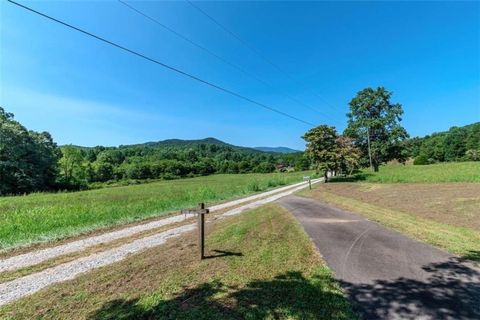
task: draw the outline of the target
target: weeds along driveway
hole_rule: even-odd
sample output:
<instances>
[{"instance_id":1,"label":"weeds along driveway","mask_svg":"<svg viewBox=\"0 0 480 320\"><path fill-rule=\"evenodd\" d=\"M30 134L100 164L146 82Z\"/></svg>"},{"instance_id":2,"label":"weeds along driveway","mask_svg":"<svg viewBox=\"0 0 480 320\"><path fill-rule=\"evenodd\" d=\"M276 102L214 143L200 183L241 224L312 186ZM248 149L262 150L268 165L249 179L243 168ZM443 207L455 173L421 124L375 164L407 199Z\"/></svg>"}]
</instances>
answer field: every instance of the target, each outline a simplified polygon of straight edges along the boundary
<instances>
[{"instance_id":1,"label":"weeds along driveway","mask_svg":"<svg viewBox=\"0 0 480 320\"><path fill-rule=\"evenodd\" d=\"M181 215L177 215L125 228L115 231L107 232L102 234L75 241L70 242L60 245L14 256L0 260L0 272L11 271L30 266L35 265L52 258L86 249L99 244L106 243L123 238L129 237L139 233L175 223L186 221L188 217ZM302 182L251 196L215 205L209 208L212 213L263 198L277 193L286 191L296 187L306 185L305 182Z\"/></svg>"},{"instance_id":2,"label":"weeds along driveway","mask_svg":"<svg viewBox=\"0 0 480 320\"><path fill-rule=\"evenodd\" d=\"M55 283L71 279L82 273L123 260L131 254L139 252L165 243L168 239L179 236L196 228L196 224L194 223L180 226L148 237L138 239L126 244L101 252L96 253L34 273L0 284L0 305L8 303L35 292ZM256 208L267 203L272 202L302 189L309 185L305 183L302 183L289 188L285 191L275 193L269 197L258 200L226 212L216 217L217 219L221 219L241 213L247 210ZM321 178L312 182L315 183L320 182Z\"/></svg>"},{"instance_id":3,"label":"weeds along driveway","mask_svg":"<svg viewBox=\"0 0 480 320\"><path fill-rule=\"evenodd\" d=\"M472 265L463 261L457 257L425 244L418 242L359 216L310 199L294 196L289 196L278 201L286 208L293 213L312 239L341 284L356 310L366 319L480 319L480 270Z\"/></svg>"}]
</instances>

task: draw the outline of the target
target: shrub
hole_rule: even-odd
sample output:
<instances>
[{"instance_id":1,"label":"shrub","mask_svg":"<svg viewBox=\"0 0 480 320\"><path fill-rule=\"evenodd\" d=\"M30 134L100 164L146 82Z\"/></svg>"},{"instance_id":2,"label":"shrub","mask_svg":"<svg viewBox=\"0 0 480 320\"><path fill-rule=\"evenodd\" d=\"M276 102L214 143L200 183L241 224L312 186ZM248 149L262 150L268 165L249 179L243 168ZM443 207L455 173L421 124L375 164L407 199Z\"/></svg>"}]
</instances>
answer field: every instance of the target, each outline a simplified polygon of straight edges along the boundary
<instances>
[{"instance_id":1,"label":"shrub","mask_svg":"<svg viewBox=\"0 0 480 320\"><path fill-rule=\"evenodd\" d=\"M465 156L467 160L476 161L480 161L480 149L476 150L475 149L471 149L466 151Z\"/></svg>"},{"instance_id":2,"label":"shrub","mask_svg":"<svg viewBox=\"0 0 480 320\"><path fill-rule=\"evenodd\" d=\"M262 191L261 190L260 185L258 181L257 180L253 180L255 181L250 182L247 187L248 190L254 192Z\"/></svg>"},{"instance_id":3,"label":"shrub","mask_svg":"<svg viewBox=\"0 0 480 320\"><path fill-rule=\"evenodd\" d=\"M426 165L430 164L430 162L426 155L420 155L416 157L413 162L414 165Z\"/></svg>"}]
</instances>

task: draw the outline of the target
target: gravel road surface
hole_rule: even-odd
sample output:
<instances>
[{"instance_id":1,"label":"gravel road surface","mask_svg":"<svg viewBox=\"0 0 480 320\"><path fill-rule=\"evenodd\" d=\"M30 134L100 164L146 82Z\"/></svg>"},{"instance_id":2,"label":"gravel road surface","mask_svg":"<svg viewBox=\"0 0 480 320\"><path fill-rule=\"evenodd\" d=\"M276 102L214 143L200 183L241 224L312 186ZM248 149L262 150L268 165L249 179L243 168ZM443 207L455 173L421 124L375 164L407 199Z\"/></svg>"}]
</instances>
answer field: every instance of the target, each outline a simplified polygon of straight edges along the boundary
<instances>
[{"instance_id":1,"label":"gravel road surface","mask_svg":"<svg viewBox=\"0 0 480 320\"><path fill-rule=\"evenodd\" d=\"M170 238L175 237L196 229L196 222L178 227L150 236L132 241L114 248L87 256L65 263L0 284L0 305L14 301L27 295L32 294L44 288L53 284L71 279L82 273L120 261L131 255L162 244ZM276 193L272 196L255 201L231 210L215 218L218 219L223 219L266 204L287 196L308 186L308 184L303 183L285 188L283 192ZM316 183L322 181L319 179L311 182Z\"/></svg>"},{"instance_id":2,"label":"gravel road surface","mask_svg":"<svg viewBox=\"0 0 480 320\"><path fill-rule=\"evenodd\" d=\"M18 255L3 259L0 259L0 272L11 271L38 264L44 261L63 255L83 250L93 246L132 236L138 233L150 230L174 223L181 222L187 219L184 215L177 215L133 226L123 228L119 230L107 232L97 236L94 236L60 245ZM210 212L214 212L232 207L278 193L301 186L306 186L306 182L302 182L296 184L290 185L247 197L223 203L210 207Z\"/></svg>"}]
</instances>

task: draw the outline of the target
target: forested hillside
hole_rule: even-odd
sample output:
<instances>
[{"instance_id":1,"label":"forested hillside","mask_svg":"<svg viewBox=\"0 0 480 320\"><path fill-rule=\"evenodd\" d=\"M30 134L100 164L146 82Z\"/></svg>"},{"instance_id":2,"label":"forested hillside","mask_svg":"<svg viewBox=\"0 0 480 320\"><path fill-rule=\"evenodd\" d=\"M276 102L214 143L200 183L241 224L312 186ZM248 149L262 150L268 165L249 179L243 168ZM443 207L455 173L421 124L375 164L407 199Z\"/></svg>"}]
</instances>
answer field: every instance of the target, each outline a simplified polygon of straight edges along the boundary
<instances>
[{"instance_id":1,"label":"forested hillside","mask_svg":"<svg viewBox=\"0 0 480 320\"><path fill-rule=\"evenodd\" d=\"M14 120L14 116L0 107L0 195L27 193L37 191L85 189L106 182L134 183L139 180L154 179L172 179L222 173L267 173L295 168L299 170L309 169L309 162L303 157L303 153L285 154L263 152L252 148L234 146L213 138L198 140L185 140L173 139L134 145L127 145L116 147L106 147L102 146L88 147L69 145L58 147L48 132L39 133L28 130L18 122Z\"/></svg>"},{"instance_id":2,"label":"forested hillside","mask_svg":"<svg viewBox=\"0 0 480 320\"><path fill-rule=\"evenodd\" d=\"M306 169L309 165L308 161L303 160L303 153L291 154L283 154L267 153L248 148L233 146L213 138L198 140L171 140L135 145L115 147L106 147L98 146L91 148L72 146L61 146L62 156L59 163L60 172L72 183L79 185L94 182L103 182L112 180L139 179L172 179L190 176L207 175L215 173L268 173L277 170L284 170L288 167L295 167L299 169Z\"/></svg>"},{"instance_id":3,"label":"forested hillside","mask_svg":"<svg viewBox=\"0 0 480 320\"><path fill-rule=\"evenodd\" d=\"M429 164L437 162L462 161L480 161L480 122L461 127L451 127L448 131L431 134L421 138L417 137L407 141L407 148L409 156L414 158L414 164Z\"/></svg>"}]
</instances>

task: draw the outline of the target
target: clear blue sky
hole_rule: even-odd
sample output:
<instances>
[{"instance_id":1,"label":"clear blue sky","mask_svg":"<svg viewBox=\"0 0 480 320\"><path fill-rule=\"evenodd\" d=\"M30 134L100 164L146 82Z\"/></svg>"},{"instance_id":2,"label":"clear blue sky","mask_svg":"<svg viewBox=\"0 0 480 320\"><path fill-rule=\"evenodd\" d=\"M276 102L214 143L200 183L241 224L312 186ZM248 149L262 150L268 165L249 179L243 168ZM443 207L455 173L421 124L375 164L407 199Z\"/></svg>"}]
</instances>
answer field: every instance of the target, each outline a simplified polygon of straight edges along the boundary
<instances>
[{"instance_id":1,"label":"clear blue sky","mask_svg":"<svg viewBox=\"0 0 480 320\"><path fill-rule=\"evenodd\" d=\"M199 6L253 46L297 81L293 82L185 2L132 2L136 7L226 59L237 64L271 84L274 89L254 80L180 39L116 1L92 2L23 2L29 6L181 69L313 123L335 125L341 132L345 126L348 103L358 90L370 86L383 86L394 92L393 101L403 104L405 112L403 124L412 137L480 121L480 2L196 2ZM54 23L3 1L0 5L0 79L1 83L0 104L30 129L50 132L58 144L99 145L118 145L175 138L192 139L212 136L234 144L248 146L285 146L302 149L304 144L300 136L307 130L307 126L212 89ZM292 96L323 112L315 112L291 101L285 95Z\"/></svg>"}]
</instances>

